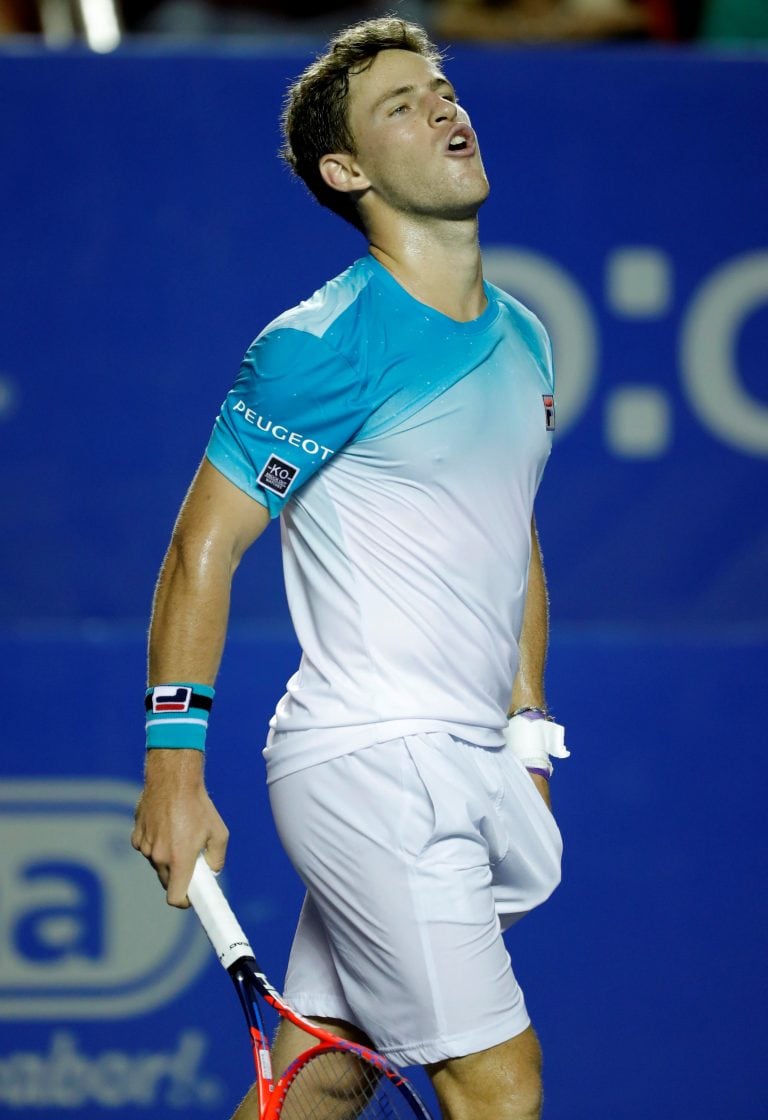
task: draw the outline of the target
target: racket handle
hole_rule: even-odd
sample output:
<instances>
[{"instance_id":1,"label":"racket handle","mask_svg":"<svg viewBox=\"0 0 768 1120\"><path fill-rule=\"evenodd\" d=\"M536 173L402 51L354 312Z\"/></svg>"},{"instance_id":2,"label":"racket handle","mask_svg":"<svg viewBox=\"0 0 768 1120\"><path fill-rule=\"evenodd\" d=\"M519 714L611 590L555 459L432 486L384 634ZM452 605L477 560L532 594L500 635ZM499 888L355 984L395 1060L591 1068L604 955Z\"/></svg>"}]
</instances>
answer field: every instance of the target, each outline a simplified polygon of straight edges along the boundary
<instances>
[{"instance_id":1,"label":"racket handle","mask_svg":"<svg viewBox=\"0 0 768 1120\"><path fill-rule=\"evenodd\" d=\"M188 897L222 965L226 969L244 957L254 957L253 951L214 875L201 852L197 859L188 891Z\"/></svg>"}]
</instances>

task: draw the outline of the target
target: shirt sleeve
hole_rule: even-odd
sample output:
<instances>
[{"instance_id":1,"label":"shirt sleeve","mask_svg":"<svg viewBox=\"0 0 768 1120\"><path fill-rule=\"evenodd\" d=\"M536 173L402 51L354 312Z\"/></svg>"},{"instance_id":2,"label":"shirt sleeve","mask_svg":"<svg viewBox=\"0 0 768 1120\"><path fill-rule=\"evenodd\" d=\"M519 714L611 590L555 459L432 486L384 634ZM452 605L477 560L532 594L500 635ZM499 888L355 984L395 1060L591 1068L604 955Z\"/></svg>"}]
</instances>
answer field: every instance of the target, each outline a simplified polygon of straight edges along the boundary
<instances>
[{"instance_id":1,"label":"shirt sleeve","mask_svg":"<svg viewBox=\"0 0 768 1120\"><path fill-rule=\"evenodd\" d=\"M278 516L286 502L348 443L362 425L370 411L360 373L345 358L316 335L290 328L267 330L248 348L234 385L224 401L206 451L207 458L229 481L267 507L272 518Z\"/></svg>"},{"instance_id":2,"label":"shirt sleeve","mask_svg":"<svg viewBox=\"0 0 768 1120\"><path fill-rule=\"evenodd\" d=\"M555 374L551 341L549 334L540 320L531 312L527 309L528 323L530 332L529 339L529 344L545 383L552 395L555 391Z\"/></svg>"},{"instance_id":3,"label":"shirt sleeve","mask_svg":"<svg viewBox=\"0 0 768 1120\"><path fill-rule=\"evenodd\" d=\"M546 370L546 374L551 392L554 394L556 389L555 376L555 370L551 340L550 336L547 330L542 326L541 329Z\"/></svg>"}]
</instances>

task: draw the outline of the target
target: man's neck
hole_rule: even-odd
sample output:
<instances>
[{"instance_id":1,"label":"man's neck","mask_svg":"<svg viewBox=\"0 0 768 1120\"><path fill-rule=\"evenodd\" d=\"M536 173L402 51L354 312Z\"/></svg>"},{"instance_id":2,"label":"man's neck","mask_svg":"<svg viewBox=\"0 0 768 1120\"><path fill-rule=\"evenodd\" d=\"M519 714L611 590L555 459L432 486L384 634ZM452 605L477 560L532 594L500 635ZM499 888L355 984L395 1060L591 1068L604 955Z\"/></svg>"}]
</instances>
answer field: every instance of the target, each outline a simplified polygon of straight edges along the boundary
<instances>
[{"instance_id":1,"label":"man's neck","mask_svg":"<svg viewBox=\"0 0 768 1120\"><path fill-rule=\"evenodd\" d=\"M477 235L477 220L473 218L465 221L447 221L401 220L384 230L371 230L369 236L371 253L415 299L458 321L466 322L479 318L487 304L482 281L482 265Z\"/></svg>"}]
</instances>

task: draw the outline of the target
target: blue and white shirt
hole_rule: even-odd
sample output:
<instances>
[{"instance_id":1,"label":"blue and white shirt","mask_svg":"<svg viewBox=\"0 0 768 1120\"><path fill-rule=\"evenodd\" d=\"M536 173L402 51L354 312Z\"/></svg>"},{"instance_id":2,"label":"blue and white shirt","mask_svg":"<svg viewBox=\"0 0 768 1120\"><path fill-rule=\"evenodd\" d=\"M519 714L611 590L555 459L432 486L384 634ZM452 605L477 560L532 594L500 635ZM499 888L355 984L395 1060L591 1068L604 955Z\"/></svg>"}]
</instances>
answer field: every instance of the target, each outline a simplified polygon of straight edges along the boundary
<instances>
[{"instance_id":1,"label":"blue and white shirt","mask_svg":"<svg viewBox=\"0 0 768 1120\"><path fill-rule=\"evenodd\" d=\"M303 657L273 715L266 753L269 780L370 744L423 731L442 730L481 745L500 745L518 658L530 554L530 523L535 495L550 451L554 413L552 360L548 337L538 320L516 300L486 282L487 307L478 319L461 324L416 300L370 255L272 322L252 344L218 418L206 454L212 465L280 519L287 597Z\"/></svg>"}]
</instances>

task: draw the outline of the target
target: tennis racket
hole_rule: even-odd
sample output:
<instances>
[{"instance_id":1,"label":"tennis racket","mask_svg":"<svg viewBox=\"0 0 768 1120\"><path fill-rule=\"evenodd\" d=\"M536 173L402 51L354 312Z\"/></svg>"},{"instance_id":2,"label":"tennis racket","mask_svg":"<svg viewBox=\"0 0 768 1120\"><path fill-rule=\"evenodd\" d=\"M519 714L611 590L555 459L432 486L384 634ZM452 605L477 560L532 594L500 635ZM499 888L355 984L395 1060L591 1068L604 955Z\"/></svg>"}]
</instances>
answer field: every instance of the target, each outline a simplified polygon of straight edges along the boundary
<instances>
[{"instance_id":1,"label":"tennis racket","mask_svg":"<svg viewBox=\"0 0 768 1120\"><path fill-rule=\"evenodd\" d=\"M204 857L199 855L187 895L221 963L231 977L245 1015L253 1049L260 1120L432 1120L429 1113L411 1085L388 1060L367 1047L340 1038L308 1021L289 1007L263 973L242 930ZM275 1082L273 1076L269 1043L257 997L261 998L281 1016L318 1040L312 1047L295 1059Z\"/></svg>"}]
</instances>

